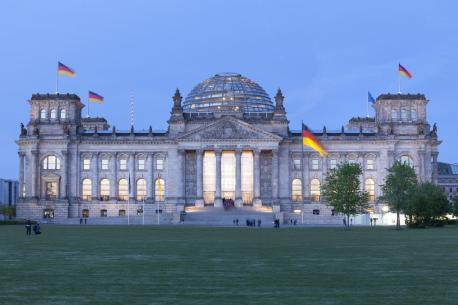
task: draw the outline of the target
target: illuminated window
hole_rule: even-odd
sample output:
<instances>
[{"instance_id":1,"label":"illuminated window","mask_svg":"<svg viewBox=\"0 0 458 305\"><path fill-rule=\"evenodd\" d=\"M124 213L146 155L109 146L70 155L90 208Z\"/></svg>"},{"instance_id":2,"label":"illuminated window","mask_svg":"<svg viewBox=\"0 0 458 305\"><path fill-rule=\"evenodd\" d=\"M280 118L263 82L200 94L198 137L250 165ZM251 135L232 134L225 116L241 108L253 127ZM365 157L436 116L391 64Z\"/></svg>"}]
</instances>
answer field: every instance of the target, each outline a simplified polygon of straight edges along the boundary
<instances>
[{"instance_id":1,"label":"illuminated window","mask_svg":"<svg viewBox=\"0 0 458 305\"><path fill-rule=\"evenodd\" d=\"M66 119L66 110L64 109L63 108L60 112L60 118L62 119Z\"/></svg>"},{"instance_id":2,"label":"illuminated window","mask_svg":"<svg viewBox=\"0 0 458 305\"><path fill-rule=\"evenodd\" d=\"M129 191L128 180L126 179L120 179L118 185L118 200L123 201L127 201L129 197Z\"/></svg>"},{"instance_id":3,"label":"illuminated window","mask_svg":"<svg viewBox=\"0 0 458 305\"><path fill-rule=\"evenodd\" d=\"M138 162L138 170L145 170L145 159L139 159Z\"/></svg>"},{"instance_id":4,"label":"illuminated window","mask_svg":"<svg viewBox=\"0 0 458 305\"><path fill-rule=\"evenodd\" d=\"M119 162L119 169L122 170L127 170L127 159L123 158L124 159L120 159Z\"/></svg>"},{"instance_id":5,"label":"illuminated window","mask_svg":"<svg viewBox=\"0 0 458 305\"><path fill-rule=\"evenodd\" d=\"M45 185L45 195L47 200L52 200L57 198L58 196L58 183L56 182L46 182Z\"/></svg>"},{"instance_id":6,"label":"illuminated window","mask_svg":"<svg viewBox=\"0 0 458 305\"><path fill-rule=\"evenodd\" d=\"M337 160L335 159L331 159L330 162L330 169L335 169L337 166Z\"/></svg>"},{"instance_id":7,"label":"illuminated window","mask_svg":"<svg viewBox=\"0 0 458 305\"><path fill-rule=\"evenodd\" d=\"M165 183L163 179L159 178L155 181L155 201L158 202L163 202L165 199Z\"/></svg>"},{"instance_id":8,"label":"illuminated window","mask_svg":"<svg viewBox=\"0 0 458 305\"><path fill-rule=\"evenodd\" d=\"M412 167L413 166L413 162L412 158L407 155L403 155L400 157L400 161L402 164L406 164Z\"/></svg>"},{"instance_id":9,"label":"illuminated window","mask_svg":"<svg viewBox=\"0 0 458 305\"><path fill-rule=\"evenodd\" d=\"M102 158L101 163L101 169L104 170L108 170L109 168L109 159L107 158Z\"/></svg>"},{"instance_id":10,"label":"illuminated window","mask_svg":"<svg viewBox=\"0 0 458 305\"><path fill-rule=\"evenodd\" d=\"M203 159L203 190L204 202L207 204L214 203L215 194L216 186L216 159L214 151L205 151Z\"/></svg>"},{"instance_id":11,"label":"illuminated window","mask_svg":"<svg viewBox=\"0 0 458 305\"><path fill-rule=\"evenodd\" d=\"M236 172L236 164L235 153L232 151L223 151L221 158L221 186L222 198L235 200L235 194Z\"/></svg>"},{"instance_id":12,"label":"illuminated window","mask_svg":"<svg viewBox=\"0 0 458 305\"><path fill-rule=\"evenodd\" d=\"M83 170L90 170L91 164L91 159L89 158L84 158L83 161Z\"/></svg>"},{"instance_id":13,"label":"illuminated window","mask_svg":"<svg viewBox=\"0 0 458 305\"><path fill-rule=\"evenodd\" d=\"M100 181L100 196L102 201L107 201L109 200L110 190L110 181L107 179L105 178Z\"/></svg>"},{"instance_id":14,"label":"illuminated window","mask_svg":"<svg viewBox=\"0 0 458 305\"><path fill-rule=\"evenodd\" d=\"M60 169L60 159L53 155L49 155L51 156L47 156L43 161L43 169L52 170Z\"/></svg>"},{"instance_id":15,"label":"illuminated window","mask_svg":"<svg viewBox=\"0 0 458 305\"><path fill-rule=\"evenodd\" d=\"M147 191L146 184L146 180L142 178L137 180L136 191L136 196L138 201L141 201L146 199Z\"/></svg>"},{"instance_id":16,"label":"illuminated window","mask_svg":"<svg viewBox=\"0 0 458 305\"><path fill-rule=\"evenodd\" d=\"M47 111L44 109L43 108L40 112L40 119L46 119L47 117Z\"/></svg>"},{"instance_id":17,"label":"illuminated window","mask_svg":"<svg viewBox=\"0 0 458 305\"><path fill-rule=\"evenodd\" d=\"M369 200L370 202L374 202L375 200L375 183L373 179L369 178L370 179L366 179L365 184L365 190L369 195Z\"/></svg>"},{"instance_id":18,"label":"illuminated window","mask_svg":"<svg viewBox=\"0 0 458 305\"><path fill-rule=\"evenodd\" d=\"M374 168L374 160L372 159L367 159L366 162L366 169L369 170L373 170Z\"/></svg>"},{"instance_id":19,"label":"illuminated window","mask_svg":"<svg viewBox=\"0 0 458 305\"><path fill-rule=\"evenodd\" d=\"M312 159L312 170L318 170L319 168L319 159Z\"/></svg>"},{"instance_id":20,"label":"illuminated window","mask_svg":"<svg viewBox=\"0 0 458 305\"><path fill-rule=\"evenodd\" d=\"M311 186L310 190L311 200L314 201L320 201L321 189L320 181L317 179L312 179L310 184Z\"/></svg>"},{"instance_id":21,"label":"illuminated window","mask_svg":"<svg viewBox=\"0 0 458 305\"><path fill-rule=\"evenodd\" d=\"M82 180L82 200L88 201L92 199L92 183L91 179L86 179L88 178Z\"/></svg>"},{"instance_id":22,"label":"illuminated window","mask_svg":"<svg viewBox=\"0 0 458 305\"><path fill-rule=\"evenodd\" d=\"M156 170L163 170L164 168L164 159L160 158L159 158L157 159L156 160Z\"/></svg>"},{"instance_id":23,"label":"illuminated window","mask_svg":"<svg viewBox=\"0 0 458 305\"><path fill-rule=\"evenodd\" d=\"M54 109L52 109L50 113L50 118L52 119L56 119L56 110Z\"/></svg>"},{"instance_id":24,"label":"illuminated window","mask_svg":"<svg viewBox=\"0 0 458 305\"><path fill-rule=\"evenodd\" d=\"M244 204L251 204L253 199L254 174L253 171L253 153L250 151L243 151L241 155L241 184L242 200Z\"/></svg>"},{"instance_id":25,"label":"illuminated window","mask_svg":"<svg viewBox=\"0 0 458 305\"><path fill-rule=\"evenodd\" d=\"M299 202L297 201L302 201L302 181L299 179L293 179L292 184L292 201Z\"/></svg>"}]
</instances>

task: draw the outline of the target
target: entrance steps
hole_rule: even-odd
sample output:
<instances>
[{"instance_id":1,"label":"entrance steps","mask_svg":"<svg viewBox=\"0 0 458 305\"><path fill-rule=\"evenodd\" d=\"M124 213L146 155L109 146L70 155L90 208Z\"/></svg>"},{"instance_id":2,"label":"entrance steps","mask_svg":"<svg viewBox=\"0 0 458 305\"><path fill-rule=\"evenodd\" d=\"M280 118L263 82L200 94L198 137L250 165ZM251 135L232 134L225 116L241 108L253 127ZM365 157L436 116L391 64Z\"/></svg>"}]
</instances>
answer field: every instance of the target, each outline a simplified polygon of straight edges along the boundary
<instances>
[{"instance_id":1,"label":"entrance steps","mask_svg":"<svg viewBox=\"0 0 458 305\"><path fill-rule=\"evenodd\" d=\"M239 219L239 226L246 226L246 220L249 219L261 220L261 226L272 226L272 222L274 219L274 215L271 207L250 207L246 206L238 208L233 208L226 210L222 208L212 207L196 207L192 206L185 209L186 213L184 219L184 224L199 225L231 226L233 226L234 219Z\"/></svg>"}]
</instances>

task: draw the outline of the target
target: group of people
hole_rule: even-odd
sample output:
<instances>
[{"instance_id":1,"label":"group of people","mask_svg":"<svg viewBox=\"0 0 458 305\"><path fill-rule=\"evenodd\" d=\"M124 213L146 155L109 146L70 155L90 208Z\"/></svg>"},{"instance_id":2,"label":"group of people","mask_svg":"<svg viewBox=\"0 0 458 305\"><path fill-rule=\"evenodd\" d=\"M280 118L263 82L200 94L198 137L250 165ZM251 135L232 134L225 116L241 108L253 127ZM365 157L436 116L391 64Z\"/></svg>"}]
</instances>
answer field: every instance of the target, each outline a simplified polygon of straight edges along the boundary
<instances>
[{"instance_id":1,"label":"group of people","mask_svg":"<svg viewBox=\"0 0 458 305\"><path fill-rule=\"evenodd\" d=\"M79 221L80 225L83 224L84 221L84 224L87 224L87 217L81 217Z\"/></svg>"},{"instance_id":2,"label":"group of people","mask_svg":"<svg viewBox=\"0 0 458 305\"><path fill-rule=\"evenodd\" d=\"M254 219L246 219L246 226L251 227L261 227L261 219L256 220Z\"/></svg>"},{"instance_id":3,"label":"group of people","mask_svg":"<svg viewBox=\"0 0 458 305\"><path fill-rule=\"evenodd\" d=\"M25 225L26 231L26 235L31 235L32 227L32 222L29 220L28 219ZM37 235L41 234L41 228L39 223L35 223L33 226L33 230L35 235Z\"/></svg>"},{"instance_id":4,"label":"group of people","mask_svg":"<svg viewBox=\"0 0 458 305\"><path fill-rule=\"evenodd\" d=\"M230 199L227 199L223 198L222 200L223 208L226 210L230 209L234 207L235 207L234 200Z\"/></svg>"}]
</instances>

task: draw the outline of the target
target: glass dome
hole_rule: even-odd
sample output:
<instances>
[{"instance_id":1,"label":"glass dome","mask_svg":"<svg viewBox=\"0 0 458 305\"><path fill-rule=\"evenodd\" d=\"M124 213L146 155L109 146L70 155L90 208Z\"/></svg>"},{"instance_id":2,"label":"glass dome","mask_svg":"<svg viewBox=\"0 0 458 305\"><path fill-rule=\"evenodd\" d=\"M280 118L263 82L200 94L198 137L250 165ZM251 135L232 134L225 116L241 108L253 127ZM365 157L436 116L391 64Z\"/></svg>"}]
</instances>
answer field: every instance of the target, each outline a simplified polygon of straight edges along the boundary
<instances>
[{"instance_id":1,"label":"glass dome","mask_svg":"<svg viewBox=\"0 0 458 305\"><path fill-rule=\"evenodd\" d=\"M183 109L185 113L231 112L256 113L273 112L274 106L269 96L261 86L249 79L237 73L220 73L198 84L189 94L183 103Z\"/></svg>"}]
</instances>

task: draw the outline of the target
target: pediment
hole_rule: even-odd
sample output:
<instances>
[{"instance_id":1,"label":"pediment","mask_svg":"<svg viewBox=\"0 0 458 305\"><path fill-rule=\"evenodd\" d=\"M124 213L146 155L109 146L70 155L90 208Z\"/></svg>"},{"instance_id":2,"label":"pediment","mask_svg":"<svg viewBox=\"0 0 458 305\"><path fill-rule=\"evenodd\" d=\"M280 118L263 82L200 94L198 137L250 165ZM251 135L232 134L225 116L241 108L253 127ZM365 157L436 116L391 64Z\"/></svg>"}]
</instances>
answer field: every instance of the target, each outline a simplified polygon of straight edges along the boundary
<instances>
[{"instance_id":1,"label":"pediment","mask_svg":"<svg viewBox=\"0 0 458 305\"><path fill-rule=\"evenodd\" d=\"M220 120L198 128L182 135L176 139L180 141L195 141L197 142L219 140L227 140L231 141L236 140L250 140L273 141L277 142L283 139L279 136L274 134L253 126L245 122L232 117L222 117Z\"/></svg>"}]
</instances>

